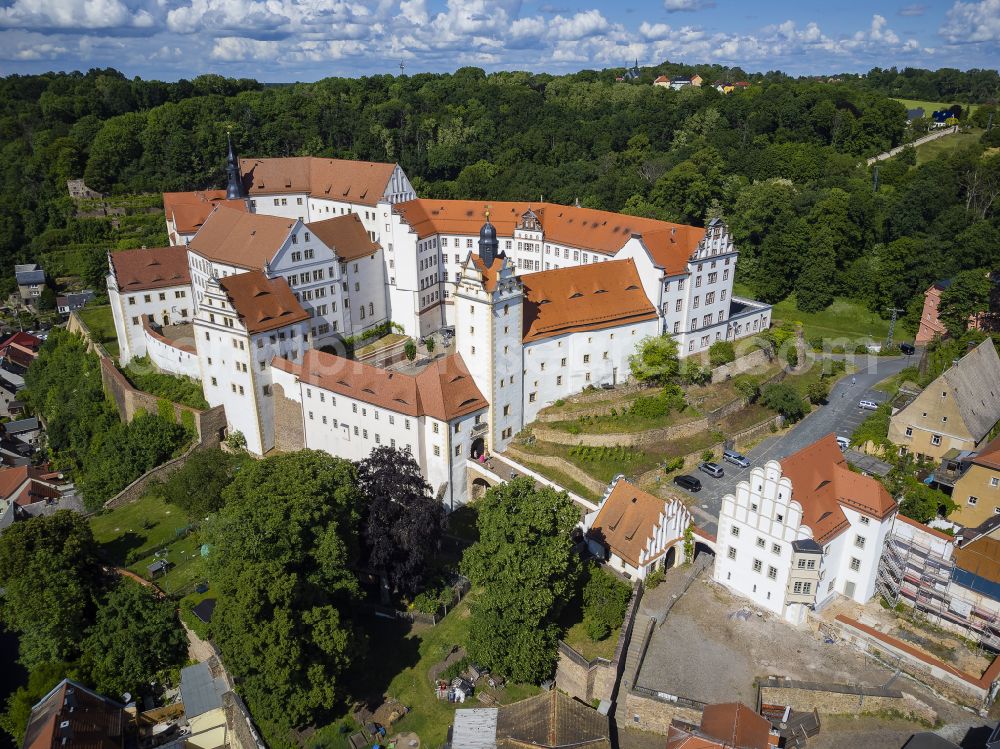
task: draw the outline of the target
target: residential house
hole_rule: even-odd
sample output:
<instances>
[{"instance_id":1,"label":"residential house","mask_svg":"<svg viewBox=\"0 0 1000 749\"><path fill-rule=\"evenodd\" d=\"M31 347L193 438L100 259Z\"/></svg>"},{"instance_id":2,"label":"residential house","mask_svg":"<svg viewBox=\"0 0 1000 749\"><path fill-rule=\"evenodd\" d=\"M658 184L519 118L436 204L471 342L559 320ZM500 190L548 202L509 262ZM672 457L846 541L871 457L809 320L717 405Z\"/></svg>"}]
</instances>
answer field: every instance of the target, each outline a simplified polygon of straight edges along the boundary
<instances>
[{"instance_id":1,"label":"residential house","mask_svg":"<svg viewBox=\"0 0 1000 749\"><path fill-rule=\"evenodd\" d=\"M609 485L596 510L586 515L583 526L591 553L607 562L609 566L629 578L643 579L655 569L666 569L686 562L684 555L684 534L692 521L691 515L684 504L677 499L665 500L641 490L619 475Z\"/></svg>"},{"instance_id":2,"label":"residential house","mask_svg":"<svg viewBox=\"0 0 1000 749\"><path fill-rule=\"evenodd\" d=\"M1000 515L1000 436L976 451L955 451L954 455L946 453L939 468L934 471L933 478L947 491L950 487L950 494L957 507L949 517L951 521L967 527L976 527L995 515Z\"/></svg>"},{"instance_id":3,"label":"residential house","mask_svg":"<svg viewBox=\"0 0 1000 749\"><path fill-rule=\"evenodd\" d=\"M23 332L13 334L0 344L0 367L3 371L22 376L37 356L42 343L41 339L31 334Z\"/></svg>"},{"instance_id":4,"label":"residential house","mask_svg":"<svg viewBox=\"0 0 1000 749\"><path fill-rule=\"evenodd\" d=\"M64 679L32 708L21 749L123 749L130 726L130 719L124 705L103 696L72 680Z\"/></svg>"},{"instance_id":5,"label":"residential house","mask_svg":"<svg viewBox=\"0 0 1000 749\"><path fill-rule=\"evenodd\" d=\"M670 79L664 75L660 75L656 78L655 78L652 85L659 87L670 88Z\"/></svg>"},{"instance_id":6,"label":"residential house","mask_svg":"<svg viewBox=\"0 0 1000 749\"><path fill-rule=\"evenodd\" d=\"M900 455L912 454L919 459L939 460L951 450L970 451L982 449L995 425L1000 421L1000 361L992 340L987 338L956 362L932 382L906 405L891 415L888 433L888 440L897 446Z\"/></svg>"},{"instance_id":7,"label":"residential house","mask_svg":"<svg viewBox=\"0 0 1000 749\"><path fill-rule=\"evenodd\" d=\"M60 509L67 509L82 511L82 506L72 484L67 481L62 473L50 470L47 465L39 466L22 465L18 466L0 468L0 515L10 506L13 520L50 514Z\"/></svg>"},{"instance_id":8,"label":"residential house","mask_svg":"<svg viewBox=\"0 0 1000 749\"><path fill-rule=\"evenodd\" d=\"M20 300L24 305L36 306L42 290L45 286L45 272L38 264L33 263L29 264L15 264L15 276Z\"/></svg>"},{"instance_id":9,"label":"residential house","mask_svg":"<svg viewBox=\"0 0 1000 749\"><path fill-rule=\"evenodd\" d=\"M220 749L227 746L227 724L224 706L224 695L232 689L228 676L216 657L208 660L183 668L180 675L180 696L184 711L184 718L190 731L185 737L186 746L201 749Z\"/></svg>"},{"instance_id":10,"label":"residential house","mask_svg":"<svg viewBox=\"0 0 1000 749\"><path fill-rule=\"evenodd\" d=\"M674 719L669 726L665 749L730 749L734 747L741 749L768 749L778 746L778 737L768 720L743 703L731 703L708 705L703 709L700 725L695 726Z\"/></svg>"},{"instance_id":11,"label":"residential house","mask_svg":"<svg viewBox=\"0 0 1000 749\"><path fill-rule=\"evenodd\" d=\"M718 526L718 554L712 577L741 596L795 624L803 623L808 610L821 608L838 594L865 604L875 592L882 549L898 505L877 480L852 472L832 433L780 461L773 460L751 470L749 479L737 483L736 493L724 496Z\"/></svg>"},{"instance_id":12,"label":"residential house","mask_svg":"<svg viewBox=\"0 0 1000 749\"><path fill-rule=\"evenodd\" d=\"M4 435L19 440L25 444L33 447L37 446L41 432L41 426L37 417L29 417L21 419L7 422L0 425L0 430Z\"/></svg>"},{"instance_id":13,"label":"residential house","mask_svg":"<svg viewBox=\"0 0 1000 749\"><path fill-rule=\"evenodd\" d=\"M61 314L67 315L71 312L77 311L84 308L84 306L95 298L95 293L91 290L84 290L80 292L70 292L65 295L57 297L57 311Z\"/></svg>"},{"instance_id":14,"label":"residential house","mask_svg":"<svg viewBox=\"0 0 1000 749\"><path fill-rule=\"evenodd\" d=\"M450 749L494 749L498 747L528 746L543 749L608 749L612 746L609 719L594 709L566 695L558 690L554 689L521 701L495 708L456 709L451 733Z\"/></svg>"},{"instance_id":15,"label":"residential house","mask_svg":"<svg viewBox=\"0 0 1000 749\"><path fill-rule=\"evenodd\" d=\"M731 94L734 90L734 84L727 82L717 81L711 85L720 93L725 94Z\"/></svg>"}]
</instances>

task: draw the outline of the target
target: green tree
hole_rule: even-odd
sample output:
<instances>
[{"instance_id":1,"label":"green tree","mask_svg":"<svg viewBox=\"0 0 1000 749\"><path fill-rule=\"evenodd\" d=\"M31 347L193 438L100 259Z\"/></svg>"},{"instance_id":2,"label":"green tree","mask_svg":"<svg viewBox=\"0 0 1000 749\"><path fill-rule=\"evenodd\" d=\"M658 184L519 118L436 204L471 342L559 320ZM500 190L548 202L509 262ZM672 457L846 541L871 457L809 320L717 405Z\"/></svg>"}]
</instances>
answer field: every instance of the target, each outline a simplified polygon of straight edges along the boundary
<instances>
[{"instance_id":1,"label":"green tree","mask_svg":"<svg viewBox=\"0 0 1000 749\"><path fill-rule=\"evenodd\" d=\"M159 599L152 591L124 577L109 592L98 608L95 620L83 644L83 667L89 674L89 681L102 693L119 696L125 692L135 693L146 686L159 671L182 664L186 657L186 638L176 616L174 604L166 599Z\"/></svg>"},{"instance_id":2,"label":"green tree","mask_svg":"<svg viewBox=\"0 0 1000 749\"><path fill-rule=\"evenodd\" d=\"M411 339L408 339L404 345L404 353L407 360L412 361L415 359L417 351L415 342Z\"/></svg>"},{"instance_id":3,"label":"green tree","mask_svg":"<svg viewBox=\"0 0 1000 749\"><path fill-rule=\"evenodd\" d=\"M954 336L961 336L968 327L970 317L989 310L990 296L993 286L987 269L981 268L962 272L956 275L949 287L942 292L938 310L939 317L950 334Z\"/></svg>"},{"instance_id":4,"label":"green tree","mask_svg":"<svg viewBox=\"0 0 1000 749\"><path fill-rule=\"evenodd\" d=\"M940 515L947 516L957 507L950 497L940 490L934 489L908 474L903 481L902 496L899 507L900 513L921 523L927 523Z\"/></svg>"},{"instance_id":5,"label":"green tree","mask_svg":"<svg viewBox=\"0 0 1000 749\"><path fill-rule=\"evenodd\" d=\"M180 469L171 474L159 489L166 501L180 508L193 520L201 519L221 508L223 504L223 492L232 480L236 472L250 458L244 453L235 453L227 452L217 449L196 450Z\"/></svg>"},{"instance_id":6,"label":"green tree","mask_svg":"<svg viewBox=\"0 0 1000 749\"><path fill-rule=\"evenodd\" d=\"M796 389L787 383L772 383L762 390L760 400L766 406L779 413L789 421L793 422L799 420L808 412L808 408Z\"/></svg>"},{"instance_id":7,"label":"green tree","mask_svg":"<svg viewBox=\"0 0 1000 749\"><path fill-rule=\"evenodd\" d=\"M103 583L96 542L85 518L69 511L60 511L50 516L44 516L13 524L0 535L0 587L5 591L0 603L0 616L7 627L18 633L20 640L20 660L29 670L45 661L72 661L78 657L86 628L93 619L96 598L100 593Z\"/></svg>"},{"instance_id":8,"label":"green tree","mask_svg":"<svg viewBox=\"0 0 1000 749\"><path fill-rule=\"evenodd\" d=\"M362 503L352 463L321 452L305 450L246 463L223 493L224 506L205 525L206 539L211 549L209 576L220 598L212 620L212 634L232 675L241 682L242 695L267 734L269 745L292 746L289 729L328 719L344 694L344 672L363 655L363 642L351 626L351 609L360 591L350 568L356 559L357 511Z\"/></svg>"},{"instance_id":9,"label":"green tree","mask_svg":"<svg viewBox=\"0 0 1000 749\"><path fill-rule=\"evenodd\" d=\"M830 387L828 381L822 378L809 384L807 388L807 397L811 404L819 404L825 402L830 393Z\"/></svg>"},{"instance_id":10,"label":"green tree","mask_svg":"<svg viewBox=\"0 0 1000 749\"><path fill-rule=\"evenodd\" d=\"M57 303L57 297L55 291L47 285L41 290L38 301L38 309L42 311L51 311L56 309Z\"/></svg>"},{"instance_id":11,"label":"green tree","mask_svg":"<svg viewBox=\"0 0 1000 749\"><path fill-rule=\"evenodd\" d=\"M733 385L742 398L745 405L749 405L755 401L759 395L760 391L760 385L758 379L748 375L740 375L733 379Z\"/></svg>"},{"instance_id":12,"label":"green tree","mask_svg":"<svg viewBox=\"0 0 1000 749\"><path fill-rule=\"evenodd\" d=\"M651 384L664 384L677 375L679 370L678 346L676 340L668 336L649 336L640 341L637 347L636 353L629 357L629 363L632 374L637 380Z\"/></svg>"},{"instance_id":13,"label":"green tree","mask_svg":"<svg viewBox=\"0 0 1000 749\"><path fill-rule=\"evenodd\" d=\"M479 541L465 551L461 569L481 591L473 603L468 651L471 657L516 681L537 683L551 675L555 665L559 629L555 621L573 594L579 572L578 556L573 552L570 534L579 520L579 512L566 495L547 487L537 488L531 479L519 478L492 488L477 502Z\"/></svg>"},{"instance_id":14,"label":"green tree","mask_svg":"<svg viewBox=\"0 0 1000 749\"><path fill-rule=\"evenodd\" d=\"M589 577L583 589L583 610L589 636L594 640L604 639L612 631L620 627L624 619L632 591L628 585L622 582L609 572L596 565L592 565L589 571Z\"/></svg>"}]
</instances>

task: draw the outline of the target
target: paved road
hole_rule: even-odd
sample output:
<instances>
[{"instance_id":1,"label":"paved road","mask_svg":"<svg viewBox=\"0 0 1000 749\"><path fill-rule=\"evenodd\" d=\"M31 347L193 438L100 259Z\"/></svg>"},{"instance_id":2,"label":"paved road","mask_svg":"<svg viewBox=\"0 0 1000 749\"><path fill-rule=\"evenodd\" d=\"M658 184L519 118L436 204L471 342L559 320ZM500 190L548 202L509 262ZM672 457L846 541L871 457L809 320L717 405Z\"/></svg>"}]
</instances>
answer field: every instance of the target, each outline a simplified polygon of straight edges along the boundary
<instances>
[{"instance_id":1,"label":"paved road","mask_svg":"<svg viewBox=\"0 0 1000 749\"><path fill-rule=\"evenodd\" d=\"M783 458L833 432L840 436L850 437L854 430L870 412L861 410L857 403L863 399L882 403L888 396L873 389L875 384L919 360L917 357L876 357L859 358L856 363L861 369L852 376L843 377L833 388L827 404L809 415L791 429L779 436L767 438L746 454L752 467L762 465L769 460ZM695 502L691 509L699 526L715 535L723 495L734 492L736 483L747 478L751 468L742 469L726 462L724 478L714 478L700 471L695 472L703 487L699 493L689 495ZM683 491L674 485L674 490Z\"/></svg>"}]
</instances>

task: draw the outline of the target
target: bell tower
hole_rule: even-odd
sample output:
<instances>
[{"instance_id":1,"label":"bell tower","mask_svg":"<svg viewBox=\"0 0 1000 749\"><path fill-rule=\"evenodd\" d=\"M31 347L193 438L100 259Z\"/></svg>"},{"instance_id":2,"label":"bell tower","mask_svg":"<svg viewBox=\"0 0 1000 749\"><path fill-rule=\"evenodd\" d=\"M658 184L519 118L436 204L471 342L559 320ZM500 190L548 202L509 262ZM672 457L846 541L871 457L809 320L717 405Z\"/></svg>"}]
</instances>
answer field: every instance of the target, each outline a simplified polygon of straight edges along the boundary
<instances>
[{"instance_id":1,"label":"bell tower","mask_svg":"<svg viewBox=\"0 0 1000 749\"><path fill-rule=\"evenodd\" d=\"M242 176L240 172L238 159L231 140L231 136L227 131L227 199L232 200L238 199L246 197L243 185Z\"/></svg>"}]
</instances>

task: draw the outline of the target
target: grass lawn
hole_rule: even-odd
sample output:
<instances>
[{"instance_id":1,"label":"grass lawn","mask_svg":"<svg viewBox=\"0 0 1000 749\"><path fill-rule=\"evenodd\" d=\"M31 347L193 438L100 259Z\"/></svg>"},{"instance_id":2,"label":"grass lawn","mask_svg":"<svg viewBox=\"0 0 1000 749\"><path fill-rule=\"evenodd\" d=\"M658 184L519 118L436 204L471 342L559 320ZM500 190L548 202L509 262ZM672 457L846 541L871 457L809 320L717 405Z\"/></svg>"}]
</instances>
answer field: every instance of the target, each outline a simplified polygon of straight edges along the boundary
<instances>
[{"instance_id":1,"label":"grass lawn","mask_svg":"<svg viewBox=\"0 0 1000 749\"><path fill-rule=\"evenodd\" d=\"M178 531L189 524L183 512L152 495L146 495L135 502L105 513L93 516L90 520L91 528L107 559L116 566L124 566L144 577L148 577L147 567L155 560L154 552L166 547L165 557L172 565L167 573L157 578L156 582L169 594L189 590L205 577L205 559L200 556L200 542L196 531L178 539Z\"/></svg>"},{"instance_id":2,"label":"grass lawn","mask_svg":"<svg viewBox=\"0 0 1000 749\"><path fill-rule=\"evenodd\" d=\"M965 148L978 143L985 130L973 128L966 132L962 132L942 137L916 147L918 165L931 161L945 153Z\"/></svg>"},{"instance_id":3,"label":"grass lawn","mask_svg":"<svg viewBox=\"0 0 1000 749\"><path fill-rule=\"evenodd\" d=\"M585 623L581 621L569 628L563 638L566 643L584 657L589 660L599 657L609 660L613 658L620 632L620 627L615 629L604 639L596 642L587 635Z\"/></svg>"},{"instance_id":4,"label":"grass lawn","mask_svg":"<svg viewBox=\"0 0 1000 749\"><path fill-rule=\"evenodd\" d=\"M671 410L665 415L651 418L636 416L630 413L620 413L616 415L581 417L575 420L554 422L547 424L551 428L573 434L609 434L632 433L657 429L689 422L698 419L701 413L689 406L680 411Z\"/></svg>"},{"instance_id":5,"label":"grass lawn","mask_svg":"<svg viewBox=\"0 0 1000 749\"><path fill-rule=\"evenodd\" d=\"M903 104L908 110L922 107L925 111L925 116L929 118L934 111L950 108L952 104L960 102L935 102L923 100L918 100L898 98L893 99ZM963 117L974 112L978 105L972 104L960 104L963 110Z\"/></svg>"},{"instance_id":6,"label":"grass lawn","mask_svg":"<svg viewBox=\"0 0 1000 749\"><path fill-rule=\"evenodd\" d=\"M398 700L410 708L410 712L392 727L392 733L413 731L419 736L423 747L436 747L444 744L457 707L477 707L482 705L474 697L472 703L455 705L436 699L429 677L429 669L444 659L454 645L462 645L467 641L469 630L469 599L474 596L474 592L435 626L411 629L407 623L372 618L359 623L369 636L369 656L363 673L355 676L357 683L351 685L351 692L359 697L366 695L377 701L382 694ZM512 685L505 688L503 702L510 703L539 692L539 688L531 685Z\"/></svg>"},{"instance_id":7,"label":"grass lawn","mask_svg":"<svg viewBox=\"0 0 1000 749\"><path fill-rule=\"evenodd\" d=\"M798 310L794 294L773 306L773 318L777 321L802 323L804 335L807 340L815 338L832 339L849 339L853 341L883 340L888 334L889 321L870 311L862 305L845 297L836 297L831 305L823 311L812 313Z\"/></svg>"},{"instance_id":8,"label":"grass lawn","mask_svg":"<svg viewBox=\"0 0 1000 749\"><path fill-rule=\"evenodd\" d=\"M95 340L103 345L110 355L117 357L119 349L110 305L101 305L99 306L88 306L78 312L81 319L87 326Z\"/></svg>"},{"instance_id":9,"label":"grass lawn","mask_svg":"<svg viewBox=\"0 0 1000 749\"><path fill-rule=\"evenodd\" d=\"M356 349L353 356L357 358L373 352L379 349L387 347L397 343L402 340L405 340L408 336L397 333L391 333Z\"/></svg>"}]
</instances>

